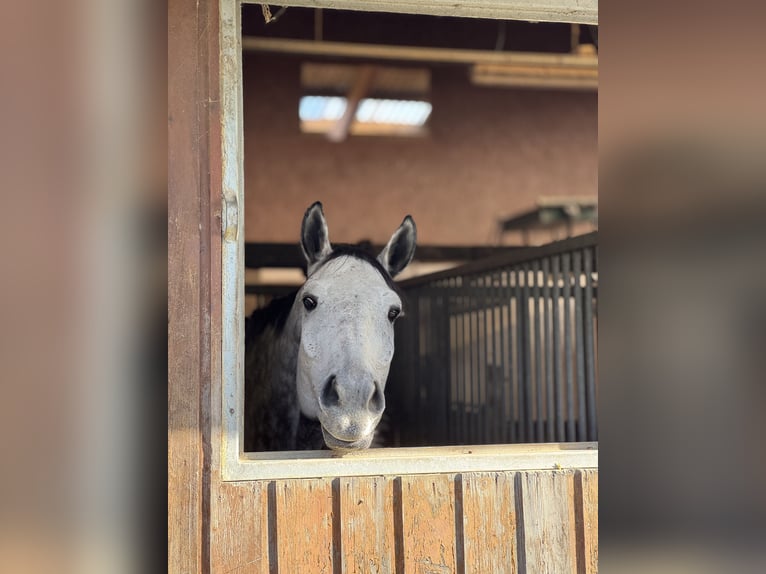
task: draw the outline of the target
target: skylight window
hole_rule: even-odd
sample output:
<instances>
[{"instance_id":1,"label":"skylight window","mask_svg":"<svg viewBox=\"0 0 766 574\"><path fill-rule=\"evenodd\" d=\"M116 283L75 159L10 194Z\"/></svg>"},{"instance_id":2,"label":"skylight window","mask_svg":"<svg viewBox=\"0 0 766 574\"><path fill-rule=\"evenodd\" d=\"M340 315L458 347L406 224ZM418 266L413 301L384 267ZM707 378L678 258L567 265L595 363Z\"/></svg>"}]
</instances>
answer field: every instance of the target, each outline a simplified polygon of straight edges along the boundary
<instances>
[{"instance_id":1,"label":"skylight window","mask_svg":"<svg viewBox=\"0 0 766 574\"><path fill-rule=\"evenodd\" d=\"M424 101L369 98L360 100L350 131L351 135L391 134L396 131L415 133L424 127L432 111L431 103ZM309 133L324 133L343 117L347 106L347 98L337 96L305 96L300 99L299 113L302 131Z\"/></svg>"},{"instance_id":2,"label":"skylight window","mask_svg":"<svg viewBox=\"0 0 766 574\"><path fill-rule=\"evenodd\" d=\"M347 136L362 135L413 136L425 135L432 108L429 98L430 92L430 73L427 69L397 68L367 65L325 64L306 63L302 66L301 83L304 94L299 103L300 128L305 133L324 133L333 141L343 141Z\"/></svg>"}]
</instances>

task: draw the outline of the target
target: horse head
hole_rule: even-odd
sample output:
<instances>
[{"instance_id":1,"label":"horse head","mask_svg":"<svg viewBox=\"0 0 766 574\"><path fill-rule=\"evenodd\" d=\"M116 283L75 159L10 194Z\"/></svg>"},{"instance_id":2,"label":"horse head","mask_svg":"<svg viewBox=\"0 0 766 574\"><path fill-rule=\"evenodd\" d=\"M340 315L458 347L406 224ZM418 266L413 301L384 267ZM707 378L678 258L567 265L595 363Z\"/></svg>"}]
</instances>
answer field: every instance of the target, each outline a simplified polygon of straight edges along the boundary
<instances>
[{"instance_id":1,"label":"horse head","mask_svg":"<svg viewBox=\"0 0 766 574\"><path fill-rule=\"evenodd\" d=\"M330 244L328 229L321 203L317 202L306 211L301 229L301 244L307 265L307 279L296 296L293 313L297 314L299 344L297 364L297 389L300 408L305 417L319 420L326 445L335 450L350 450L368 448L385 407L384 389L394 351L394 323L402 313L402 299L392 279L408 265L414 254L416 243L416 225L408 215L376 258L352 247L334 247Z\"/></svg>"}]
</instances>

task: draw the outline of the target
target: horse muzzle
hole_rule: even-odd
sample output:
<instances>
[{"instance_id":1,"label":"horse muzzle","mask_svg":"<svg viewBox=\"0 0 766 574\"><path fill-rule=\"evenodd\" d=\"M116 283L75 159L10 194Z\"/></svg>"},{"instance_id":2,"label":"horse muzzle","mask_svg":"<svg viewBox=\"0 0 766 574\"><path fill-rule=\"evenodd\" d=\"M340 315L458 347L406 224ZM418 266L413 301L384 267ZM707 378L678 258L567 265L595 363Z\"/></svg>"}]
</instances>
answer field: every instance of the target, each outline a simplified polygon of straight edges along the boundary
<instances>
[{"instance_id":1,"label":"horse muzzle","mask_svg":"<svg viewBox=\"0 0 766 574\"><path fill-rule=\"evenodd\" d=\"M338 451L348 451L368 449L374 437L374 431L370 433L366 436L356 440L346 440L340 439L331 434L324 426L321 426L325 443L330 449Z\"/></svg>"}]
</instances>

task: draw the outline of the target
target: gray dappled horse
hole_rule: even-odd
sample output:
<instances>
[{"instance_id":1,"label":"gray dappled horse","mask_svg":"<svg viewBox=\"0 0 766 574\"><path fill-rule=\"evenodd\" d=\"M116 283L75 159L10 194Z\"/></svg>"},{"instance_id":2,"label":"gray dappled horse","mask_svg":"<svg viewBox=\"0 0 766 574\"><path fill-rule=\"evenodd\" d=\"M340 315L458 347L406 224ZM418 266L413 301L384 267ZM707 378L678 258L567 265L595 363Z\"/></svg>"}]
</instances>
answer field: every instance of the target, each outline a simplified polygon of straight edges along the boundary
<instances>
[{"instance_id":1,"label":"gray dappled horse","mask_svg":"<svg viewBox=\"0 0 766 574\"><path fill-rule=\"evenodd\" d=\"M412 217L407 216L377 258L358 248L350 246L331 246L321 203L315 202L305 213L301 230L301 245L307 264L307 280L297 291L274 301L264 309L256 310L247 321L245 361L245 451L257 451L322 449L325 444L334 451L369 448L385 407L384 389L394 349L394 322L402 312L402 300L392 278L409 264L415 251L416 227Z\"/></svg>"}]
</instances>

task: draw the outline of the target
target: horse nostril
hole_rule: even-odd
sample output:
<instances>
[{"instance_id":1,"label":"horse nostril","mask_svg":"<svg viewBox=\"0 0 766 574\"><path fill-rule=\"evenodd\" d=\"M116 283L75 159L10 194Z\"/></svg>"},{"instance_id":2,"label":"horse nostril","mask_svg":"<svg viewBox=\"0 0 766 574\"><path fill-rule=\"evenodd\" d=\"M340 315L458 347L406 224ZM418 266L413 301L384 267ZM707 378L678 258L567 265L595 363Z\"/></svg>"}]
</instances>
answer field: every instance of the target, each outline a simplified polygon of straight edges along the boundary
<instances>
[{"instance_id":1,"label":"horse nostril","mask_svg":"<svg viewBox=\"0 0 766 574\"><path fill-rule=\"evenodd\" d=\"M333 375L325 383L321 396L321 402L323 407L331 407L338 406L340 402L340 398L337 389L337 381L335 376Z\"/></svg>"},{"instance_id":2,"label":"horse nostril","mask_svg":"<svg viewBox=\"0 0 766 574\"><path fill-rule=\"evenodd\" d=\"M374 384L374 391L368 402L368 410L376 415L382 413L385 407L385 399L379 383L376 381Z\"/></svg>"}]
</instances>

